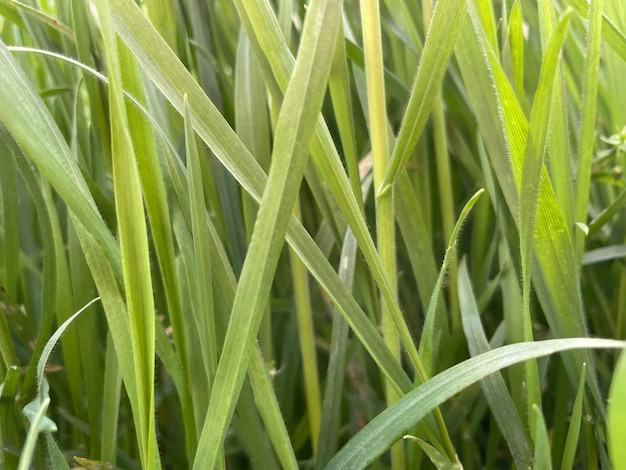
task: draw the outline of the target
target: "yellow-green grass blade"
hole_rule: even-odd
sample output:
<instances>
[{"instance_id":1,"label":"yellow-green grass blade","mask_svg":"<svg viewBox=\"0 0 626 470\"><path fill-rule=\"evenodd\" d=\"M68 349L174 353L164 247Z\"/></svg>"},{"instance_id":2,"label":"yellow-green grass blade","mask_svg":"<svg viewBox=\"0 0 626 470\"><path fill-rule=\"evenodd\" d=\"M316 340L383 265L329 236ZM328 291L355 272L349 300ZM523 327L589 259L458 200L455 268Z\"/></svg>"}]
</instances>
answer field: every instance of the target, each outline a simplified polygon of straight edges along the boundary
<instances>
[{"instance_id":1,"label":"yellow-green grass blade","mask_svg":"<svg viewBox=\"0 0 626 470\"><path fill-rule=\"evenodd\" d=\"M520 185L520 201L519 228L522 276L522 303L524 323L524 337L526 341L532 341L533 337L530 307L532 258L534 249L534 241L541 174L545 155L548 150L548 134L550 129L553 107L558 110L558 98L553 102L555 77L557 73L559 57L569 22L569 17L566 13L561 19L551 35L545 51L536 93L534 98L530 116L528 135L526 141ZM541 402L540 384L535 362L529 361L526 365L526 378L528 386L528 415L530 419L530 429L534 428L532 419L537 415L530 409ZM562 212L567 211L569 206L558 205ZM557 166L555 172L564 171ZM556 126L555 132L559 132L560 127ZM560 183L555 178L554 185ZM553 147L552 151L559 151Z\"/></svg>"},{"instance_id":2,"label":"yellow-green grass blade","mask_svg":"<svg viewBox=\"0 0 626 470\"><path fill-rule=\"evenodd\" d=\"M515 463L518 468L528 468L533 463L532 447L528 436L501 374L499 372L482 380L481 387L501 433L505 439ZM459 266L459 297L464 330L470 354L474 356L491 350L480 321L480 317L467 267L466 259L464 257Z\"/></svg>"},{"instance_id":3,"label":"yellow-green grass blade","mask_svg":"<svg viewBox=\"0 0 626 470\"><path fill-rule=\"evenodd\" d=\"M484 191L484 189L479 189L468 201L463 208L456 222L447 245L442 266L432 293L425 319L422 335L420 342L420 354L423 360L427 375L430 376L435 370L433 357L433 353L439 349L436 337L439 331L436 324L439 320L436 316L439 300L444 280L447 273L451 258L455 255L455 250L459 233L464 223L470 212Z\"/></svg>"},{"instance_id":4,"label":"yellow-green grass blade","mask_svg":"<svg viewBox=\"0 0 626 470\"><path fill-rule=\"evenodd\" d=\"M609 393L608 420L608 444L610 457L615 469L622 469L626 460L626 446L623 445L623 437L626 432L626 403L623 398L626 393L626 353L622 351L616 365Z\"/></svg>"},{"instance_id":5,"label":"yellow-green grass blade","mask_svg":"<svg viewBox=\"0 0 626 470\"><path fill-rule=\"evenodd\" d=\"M211 268L209 246L205 231L205 220L207 209L205 203L200 159L196 145L195 136L191 122L191 116L186 96L185 97L185 127L186 159L188 163L189 191L189 206L191 210L191 227L193 239L193 254L195 262L193 269L195 275L194 279L189 279L195 295L191 295L194 301L194 316L199 336L204 368L204 372L207 377L209 388L205 392L209 395L217 366L218 355L215 325L215 316L213 304L212 273Z\"/></svg>"},{"instance_id":6,"label":"yellow-green grass blade","mask_svg":"<svg viewBox=\"0 0 626 470\"><path fill-rule=\"evenodd\" d=\"M111 125L113 172L113 182L125 292L128 311L137 390L129 393L136 393L138 408L134 417L141 459L144 469L157 469L161 467L156 436L154 411L155 345L155 315L152 278L149 259L147 227L144 211L140 179L131 135L130 124L136 127L138 123L129 123L124 102L121 65L116 34L113 28L109 2L104 0L97 3L109 73L109 104L111 111Z\"/></svg>"},{"instance_id":7,"label":"yellow-green grass blade","mask_svg":"<svg viewBox=\"0 0 626 470\"><path fill-rule=\"evenodd\" d=\"M514 82L517 95L521 102L525 98L524 87L524 49L523 22L522 7L520 1L518 0L513 5L510 15L508 37L511 50L511 58L513 69Z\"/></svg>"},{"instance_id":8,"label":"yellow-green grass blade","mask_svg":"<svg viewBox=\"0 0 626 470\"><path fill-rule=\"evenodd\" d=\"M565 470L573 468L580 432L582 419L585 383L586 375L586 364L582 365L578 389L572 410L571 417L561 462L561 470Z\"/></svg>"},{"instance_id":9,"label":"yellow-green grass blade","mask_svg":"<svg viewBox=\"0 0 626 470\"><path fill-rule=\"evenodd\" d=\"M572 164L571 151L569 143L569 128L567 103L565 98L564 71L561 61L557 61L556 77L552 86L552 99L550 115L550 138L547 143L546 152L546 165L552 181L558 203L564 216L567 226L573 232L574 222L574 206L573 179L571 174ZM548 0L538 0L538 10L539 26L544 65L549 51L549 44L554 36L555 29L559 27L557 23L557 16L554 3ZM539 88L536 92L536 98L539 93ZM541 76L538 81L541 83ZM546 66L542 65L542 69Z\"/></svg>"},{"instance_id":10,"label":"yellow-green grass blade","mask_svg":"<svg viewBox=\"0 0 626 470\"><path fill-rule=\"evenodd\" d=\"M267 178L259 166L173 53L165 48L162 41L134 4L121 0L114 0L117 32L127 41L145 69L169 101L182 113L183 90L188 93L196 132L213 150L246 191L259 201ZM388 349L381 343L379 334L369 321L363 321L366 317L354 299L337 278L337 274L302 225L293 220L290 224L288 240L300 255L310 271L328 292L332 300L340 305L348 320L377 362L385 365L380 367L384 373L392 377L400 389L411 389L406 375L395 360L391 362ZM359 214L361 233L365 240L369 239L370 251L376 253L371 238L354 199L355 214ZM352 194L346 180L347 192ZM339 172L334 178L340 178Z\"/></svg>"},{"instance_id":11,"label":"yellow-green grass blade","mask_svg":"<svg viewBox=\"0 0 626 470\"><path fill-rule=\"evenodd\" d=\"M310 123L317 121L327 83L332 57L325 52L334 45L341 16L341 1L327 1L310 2L297 61L280 112L276 129L269 178L260 206L257 220L240 279L207 413L207 418L200 437L193 468L198 469L214 466L233 412L258 331L291 214L293 205L307 162L309 143L315 129Z\"/></svg>"},{"instance_id":12,"label":"yellow-green grass blade","mask_svg":"<svg viewBox=\"0 0 626 470\"><path fill-rule=\"evenodd\" d=\"M385 93L380 13L379 0L361 0L360 5L365 66L365 80L367 96L367 118L369 125L369 137L373 166L376 220L377 247L383 270L389 282L395 302L397 295L397 281L395 223L393 203L393 191L391 187L385 192L381 191L384 178L389 164L388 143L388 124ZM398 361L400 361L400 339L394 323L398 320L394 319L393 303L383 300L381 307L381 319L380 323L384 340ZM405 456L403 443L399 442L391 448L391 469L400 469L404 467ZM396 402L401 396L388 379L385 383L385 397L388 407Z\"/></svg>"},{"instance_id":13,"label":"yellow-green grass blade","mask_svg":"<svg viewBox=\"0 0 626 470\"><path fill-rule=\"evenodd\" d=\"M328 463L337 450L342 396L346 360L349 326L336 310L333 317L330 351L322 409L322 416L320 426L318 450L315 461L316 469L321 469ZM356 241L349 228L345 236L340 258L339 276L348 289L352 288L356 263L357 247Z\"/></svg>"},{"instance_id":14,"label":"yellow-green grass blade","mask_svg":"<svg viewBox=\"0 0 626 470\"><path fill-rule=\"evenodd\" d=\"M580 114L579 147L578 156L576 193L575 222L587 224L587 211L588 207L593 153L594 147L600 61L602 25L602 0L591 2L589 10L589 29L586 54L582 96L582 107ZM583 231L575 230L577 253L580 259L583 251L585 236Z\"/></svg>"},{"instance_id":15,"label":"yellow-green grass blade","mask_svg":"<svg viewBox=\"0 0 626 470\"><path fill-rule=\"evenodd\" d=\"M511 213L516 214L520 210L517 191L520 185L528 124L518 101L492 51L484 48L483 32L473 10L461 34L461 39L457 44L456 56L459 63L481 131L487 145L488 153L498 181ZM558 336L579 336L587 334L579 288L573 242L557 202L545 168L540 179L536 229L534 233L534 247L536 255L534 285L548 322L554 334ZM601 409L597 386L591 378L594 374L591 360L586 352L581 351L565 356L571 381L577 384L573 378L583 361L589 364L589 381L590 389ZM493 96L491 83L496 86L497 94ZM510 154L510 161L500 156ZM493 132L494 126L504 131ZM501 111L502 120L496 117ZM471 60L471 56L479 59Z\"/></svg>"},{"instance_id":16,"label":"yellow-green grass blade","mask_svg":"<svg viewBox=\"0 0 626 470\"><path fill-rule=\"evenodd\" d=\"M539 341L509 345L481 354L454 366L441 373L419 386L403 397L395 404L381 413L369 423L346 444L328 465L326 469L351 469L364 468L378 456L388 449L392 444L406 434L430 412L457 393L479 380L510 365L556 353L579 348L626 348L626 342L606 339L578 338Z\"/></svg>"},{"instance_id":17,"label":"yellow-green grass blade","mask_svg":"<svg viewBox=\"0 0 626 470\"><path fill-rule=\"evenodd\" d=\"M444 74L466 14L467 0L450 0L437 2L423 52L402 123L393 151L389 168L381 185L383 189L394 182L402 168L408 160L422 132L438 93Z\"/></svg>"},{"instance_id":18,"label":"yellow-green grass blade","mask_svg":"<svg viewBox=\"0 0 626 470\"><path fill-rule=\"evenodd\" d=\"M624 34L611 18L603 14L602 17L602 37L612 49L622 60L626 61L626 34ZM584 17L588 17L587 11L589 8L589 4L583 0L567 0L567 2L570 6L574 7L578 14Z\"/></svg>"},{"instance_id":19,"label":"yellow-green grass blade","mask_svg":"<svg viewBox=\"0 0 626 470\"><path fill-rule=\"evenodd\" d=\"M48 180L59 194L68 203L75 215L89 225L102 228L93 232L105 254L112 263L116 273L121 274L121 261L116 254L118 249L113 237L106 229L98 212L92 197L79 169L71 155L68 147L58 131L54 131L56 125L31 86L28 80L8 51L3 43L0 43L0 80L3 104L0 119L13 137L36 164L43 177ZM41 148L46 148L50 151L41 152Z\"/></svg>"},{"instance_id":20,"label":"yellow-green grass blade","mask_svg":"<svg viewBox=\"0 0 626 470\"><path fill-rule=\"evenodd\" d=\"M317 455L321 416L321 409L320 384L313 317L313 310L311 302L311 295L307 270L304 264L292 249L290 255L291 274L294 291L294 300L298 324L298 330L304 382L307 413L313 450L313 454ZM301 218L300 202L296 201L294 213L297 218Z\"/></svg>"},{"instance_id":21,"label":"yellow-green grass blade","mask_svg":"<svg viewBox=\"0 0 626 470\"><path fill-rule=\"evenodd\" d=\"M552 462L550 448L550 443L543 414L541 408L537 405L533 403L532 410L535 416L534 420L535 424L534 442L535 448L533 463L536 468L540 468L548 470L552 470Z\"/></svg>"},{"instance_id":22,"label":"yellow-green grass blade","mask_svg":"<svg viewBox=\"0 0 626 470\"><path fill-rule=\"evenodd\" d=\"M402 341L410 359L416 369L420 368L419 359L415 345L401 312L394 294L360 209L360 204L355 197L329 131L323 120L320 118L311 149L313 158L328 187L332 192L345 218L358 241L361 250L369 264L373 275L381 290L382 297L391 310ZM282 36L270 6L263 2L238 2L236 4L244 26L249 26L248 37L256 40L250 39L257 52L257 58L265 56L271 67L274 78L284 93L292 69L294 60Z\"/></svg>"},{"instance_id":23,"label":"yellow-green grass blade","mask_svg":"<svg viewBox=\"0 0 626 470\"><path fill-rule=\"evenodd\" d=\"M121 68L125 91L134 98L134 102L127 102L126 109L137 162L143 196L150 228L151 239L155 249L163 282L169 315L173 329L174 341L184 370L186 375L189 369L187 355L186 339L184 335L183 318L179 288L175 268L175 252L166 193L153 130L149 118L135 103L146 106L146 95L138 66L134 58L125 47L119 48Z\"/></svg>"}]
</instances>

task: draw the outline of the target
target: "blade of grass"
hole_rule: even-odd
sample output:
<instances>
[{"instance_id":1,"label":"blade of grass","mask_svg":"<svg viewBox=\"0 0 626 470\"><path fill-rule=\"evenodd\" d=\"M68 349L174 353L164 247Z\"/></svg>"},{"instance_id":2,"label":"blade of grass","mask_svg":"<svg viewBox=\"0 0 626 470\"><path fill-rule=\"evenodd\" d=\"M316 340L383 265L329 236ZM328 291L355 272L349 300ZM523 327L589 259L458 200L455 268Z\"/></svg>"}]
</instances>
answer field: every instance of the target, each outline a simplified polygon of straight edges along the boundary
<instances>
[{"instance_id":1,"label":"blade of grass","mask_svg":"<svg viewBox=\"0 0 626 470\"><path fill-rule=\"evenodd\" d=\"M101 25L110 78L109 89L109 105L111 109L111 124L113 171L113 180L124 282L130 327L130 332L136 378L138 407L134 416L142 464L147 469L157 469L161 467L155 428L154 403L155 344L154 303L152 292L152 280L148 250L147 229L142 200L141 185L122 90L121 64L119 60L117 38L112 26L110 6L106 0L97 3L99 20Z\"/></svg>"},{"instance_id":2,"label":"blade of grass","mask_svg":"<svg viewBox=\"0 0 626 470\"><path fill-rule=\"evenodd\" d=\"M385 410L369 423L346 444L328 465L326 469L346 469L363 468L376 457L389 448L395 441L403 436L434 408L475 382L510 365L544 356L577 348L626 348L626 342L604 339L578 338L563 339L539 341L509 345L476 356L452 367L434 377L427 382L419 386L403 397L393 406Z\"/></svg>"},{"instance_id":3,"label":"blade of grass","mask_svg":"<svg viewBox=\"0 0 626 470\"><path fill-rule=\"evenodd\" d=\"M389 164L387 128L388 127L383 70L382 41L380 19L380 8L378 0L361 0L360 5L365 63L365 75L367 95L367 108L374 180L376 223L377 246L384 274L388 280L394 300L397 296L395 225L393 205L393 190L381 192L383 180ZM392 311L393 307L383 300L381 307L381 327L384 340L396 359L400 362L400 339L395 325ZM399 442L391 448L391 469L403 469L405 460L403 443ZM400 396L389 381L385 381L385 396L387 405L390 406L398 400Z\"/></svg>"},{"instance_id":4,"label":"blade of grass","mask_svg":"<svg viewBox=\"0 0 626 470\"><path fill-rule=\"evenodd\" d=\"M622 437L626 431L626 403L622 398L626 392L626 355L623 350L617 362L609 394L608 421L608 443L611 460L617 470L626 460L626 446L623 445Z\"/></svg>"},{"instance_id":5,"label":"blade of grass","mask_svg":"<svg viewBox=\"0 0 626 470\"><path fill-rule=\"evenodd\" d=\"M535 451L533 463L536 467L548 470L552 470L552 462L550 448L550 444L545 422L541 408L537 405L533 403L533 412L535 416L534 422L536 427L534 440L535 446Z\"/></svg>"},{"instance_id":6,"label":"blade of grass","mask_svg":"<svg viewBox=\"0 0 626 470\"><path fill-rule=\"evenodd\" d=\"M415 80L399 133L392 152L391 161L380 190L385 191L387 186L393 183L414 149L418 139L421 134L436 98L449 59L452 53L466 13L467 5L467 0L451 0L453 1L437 2Z\"/></svg>"},{"instance_id":7,"label":"blade of grass","mask_svg":"<svg viewBox=\"0 0 626 470\"><path fill-rule=\"evenodd\" d=\"M484 191L484 189L479 189L468 201L463 208L455 224L448 243L444 257L443 263L434 288L432 292L424 324L420 345L420 354L423 359L427 375L430 376L435 370L433 359L433 352L438 350L436 335L439 330L436 326L437 321L436 314L443 284L451 260L454 255L458 236L464 223L470 212Z\"/></svg>"},{"instance_id":8,"label":"blade of grass","mask_svg":"<svg viewBox=\"0 0 626 470\"><path fill-rule=\"evenodd\" d=\"M297 62L281 110L277 126L268 184L261 202L253 236L240 279L221 358L217 370L215 383L194 463L194 469L214 466L228 425L250 356L252 343L258 331L269 290L291 214L293 203L303 175L308 156L307 149L314 130L310 123L317 119L326 87L332 56L326 55L326 50L334 45L341 15L341 2L314 1L309 6Z\"/></svg>"},{"instance_id":9,"label":"blade of grass","mask_svg":"<svg viewBox=\"0 0 626 470\"><path fill-rule=\"evenodd\" d=\"M575 222L587 223L587 214L591 176L591 172L595 135L595 131L600 62L602 24L602 0L591 2L589 10L589 24L582 97L583 104L580 112L579 149L577 167L576 207ZM579 260L582 255L585 240L583 231L575 231Z\"/></svg>"},{"instance_id":10,"label":"blade of grass","mask_svg":"<svg viewBox=\"0 0 626 470\"><path fill-rule=\"evenodd\" d=\"M481 381L481 386L499 429L506 441L517 468L529 468L533 462L532 447L519 415L509 394L502 376L499 372L491 376L487 377ZM462 258L459 268L459 298L464 330L471 356L475 356L489 351L490 347L481 324L479 313L468 272L466 259Z\"/></svg>"},{"instance_id":11,"label":"blade of grass","mask_svg":"<svg viewBox=\"0 0 626 470\"><path fill-rule=\"evenodd\" d=\"M151 77L167 98L180 112L182 108L182 89L188 91L196 131L211 147L238 180L244 189L260 201L266 179L261 169L200 89L197 84L174 55L163 47L162 39L155 35L152 27L138 11L135 5L124 0L114 0L113 5L115 13L117 31L128 43ZM331 280L337 280L337 274L319 250L302 225L292 220L290 224L288 240L300 254L307 267L328 292L333 301L340 305L349 322L378 363L385 374L391 376L400 389L410 389L406 375L398 366L397 361L391 361L388 349L381 344L379 335L369 321L357 320L354 315L361 317L362 312L343 284ZM376 252L364 221L360 215L358 219L361 235L370 248L368 253ZM342 172L335 175L335 180L346 174ZM347 183L347 191L352 194ZM354 206L358 208L355 200Z\"/></svg>"},{"instance_id":12,"label":"blade of grass","mask_svg":"<svg viewBox=\"0 0 626 470\"><path fill-rule=\"evenodd\" d=\"M576 396L571 415L570 423L561 462L561 470L573 468L580 433L582 418L586 371L586 364L582 365L579 386Z\"/></svg>"},{"instance_id":13,"label":"blade of grass","mask_svg":"<svg viewBox=\"0 0 626 470\"><path fill-rule=\"evenodd\" d=\"M534 241L541 174L543 167L544 156L547 150L548 136L551 121L553 92L559 57L569 22L569 13L565 13L552 33L544 55L537 89L531 111L520 185L520 200L519 227L522 279L522 300L524 324L524 339L532 342L533 336L530 308L532 257L535 249ZM528 403L529 429L535 429L533 406L542 404L538 372L534 361L528 361L526 365L526 378L528 386Z\"/></svg>"}]
</instances>

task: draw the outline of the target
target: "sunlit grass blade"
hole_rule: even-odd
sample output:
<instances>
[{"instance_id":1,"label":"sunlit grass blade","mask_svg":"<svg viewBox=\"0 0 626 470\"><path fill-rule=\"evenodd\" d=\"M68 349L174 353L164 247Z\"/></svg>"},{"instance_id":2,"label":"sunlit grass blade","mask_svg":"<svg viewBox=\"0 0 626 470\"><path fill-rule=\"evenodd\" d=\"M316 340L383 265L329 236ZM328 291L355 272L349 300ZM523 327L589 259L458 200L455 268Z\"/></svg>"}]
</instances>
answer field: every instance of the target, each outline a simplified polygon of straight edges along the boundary
<instances>
[{"instance_id":1,"label":"sunlit grass blade","mask_svg":"<svg viewBox=\"0 0 626 470\"><path fill-rule=\"evenodd\" d=\"M626 446L623 445L622 437L626 431L626 403L622 398L626 392L626 355L623 350L617 362L609 394L608 421L608 444L611 460L616 469L621 469L626 461Z\"/></svg>"},{"instance_id":2,"label":"sunlit grass blade","mask_svg":"<svg viewBox=\"0 0 626 470\"><path fill-rule=\"evenodd\" d=\"M252 344L260 326L262 315L287 229L295 196L303 176L308 154L307 147L315 129L309 124L317 119L326 87L332 56L324 58L327 49L334 46L340 18L341 2L318 1L311 4L308 11L297 61L278 120L268 183L259 209L257 221L240 279L227 333L203 430L199 441L194 468L213 467L233 411L250 355Z\"/></svg>"},{"instance_id":3,"label":"sunlit grass blade","mask_svg":"<svg viewBox=\"0 0 626 470\"><path fill-rule=\"evenodd\" d=\"M466 13L467 5L467 0L453 0L437 3L436 5L423 53L400 130L396 141L387 173L381 186L381 190L394 182L400 170L408 160L426 123L429 114L436 98L449 59L452 53Z\"/></svg>"},{"instance_id":4,"label":"sunlit grass blade","mask_svg":"<svg viewBox=\"0 0 626 470\"><path fill-rule=\"evenodd\" d=\"M113 179L125 292L128 309L137 390L129 393L137 393L137 406L135 419L141 459L145 469L161 468L155 428L154 401L155 313L152 289L153 288L148 249L147 228L144 212L140 181L122 89L121 66L117 49L117 38L112 26L110 6L107 1L100 1L98 5L98 16L101 24L105 50L109 67L109 103L111 110L111 120Z\"/></svg>"},{"instance_id":5,"label":"sunlit grass blade","mask_svg":"<svg viewBox=\"0 0 626 470\"><path fill-rule=\"evenodd\" d=\"M551 35L543 59L537 90L534 98L530 116L528 135L526 141L520 185L519 227L522 279L522 302L524 325L524 339L531 342L533 337L530 307L532 261L534 248L534 239L540 183L542 176L544 157L548 149L548 135L550 128L556 75L558 68L558 60L570 19L566 13L561 19ZM528 386L528 414L530 421L530 429L534 429L533 420L536 415L532 409L536 404L540 406L541 396L539 378L535 362L529 360L526 364L526 378ZM555 166L555 172L562 172L563 165ZM567 211L569 206L559 206L562 212ZM558 98L553 104L558 112ZM555 178L555 186L560 182ZM559 132L558 125L554 132ZM552 147L553 151L558 149Z\"/></svg>"},{"instance_id":6,"label":"sunlit grass blade","mask_svg":"<svg viewBox=\"0 0 626 470\"><path fill-rule=\"evenodd\" d=\"M496 176L511 213L516 214L520 211L517 190L520 186L528 125L522 110L493 52L484 48L483 33L473 10L463 30L461 39L457 44L457 55L479 123ZM585 336L587 332L582 306L572 240L545 169L539 183L539 196L536 210L537 222L533 241L536 258L534 279L533 283L551 329L558 336ZM585 351L576 351L565 357L570 380L574 384L574 370L578 370L582 362L593 363ZM588 372L589 388L601 413L602 408L596 382L591 378L596 370L589 365ZM497 91L496 96L491 95L489 83L493 83ZM499 156L508 152L511 156L510 163ZM491 132L494 126L504 128L502 133ZM467 60L472 56L486 59L481 61Z\"/></svg>"},{"instance_id":7,"label":"sunlit grass blade","mask_svg":"<svg viewBox=\"0 0 626 470\"><path fill-rule=\"evenodd\" d=\"M538 341L504 346L469 359L446 370L413 390L402 398L395 404L381 413L350 440L326 467L332 469L364 468L374 459L404 435L434 408L471 384L497 371L514 364L552 354L578 348L625 348L626 344L621 341L584 338L570 338L566 339Z\"/></svg>"},{"instance_id":8,"label":"sunlit grass blade","mask_svg":"<svg viewBox=\"0 0 626 470\"><path fill-rule=\"evenodd\" d=\"M395 300L397 293L396 238L392 188L385 192L381 191L384 178L389 165L388 142L388 123L386 107L380 13L379 0L360 0L364 57L365 61L365 77L367 97L367 118L369 125L369 138L372 154L375 201L377 247L383 269ZM400 338L395 323L393 305L384 299L381 304L381 318L380 325L385 342L398 361L400 361ZM405 459L403 442L399 442L391 448L391 469L403 469ZM396 402L401 396L394 388L392 383L385 381L385 396L388 407Z\"/></svg>"},{"instance_id":9,"label":"sunlit grass blade","mask_svg":"<svg viewBox=\"0 0 626 470\"><path fill-rule=\"evenodd\" d=\"M602 0L591 2L589 9L589 32L587 44L585 68L582 99L583 103L580 115L579 143L576 192L575 221L579 223L586 223L589 194L595 132L600 61L602 24ZM575 230L577 246L579 258L582 253L585 239L583 231Z\"/></svg>"},{"instance_id":10,"label":"sunlit grass blade","mask_svg":"<svg viewBox=\"0 0 626 470\"><path fill-rule=\"evenodd\" d=\"M182 113L183 89L188 92L196 133L210 145L218 157L225 157L222 161L238 180L244 189L260 201L266 177L259 166L194 81L175 56L163 48L162 42L141 14L137 15L137 10L124 0L114 0L113 5L116 13L118 33L129 42L131 47L150 75L169 101ZM407 385L407 377L396 361L390 360L389 350L381 344L379 334L369 321L355 320L356 316L366 318L351 295L340 282L330 282L338 279L336 273L315 244L302 225L291 219L288 240L300 255L310 271L328 292L334 302L338 302L344 314L353 316L347 319L378 363L382 364L383 373L394 378L394 382L403 390ZM333 173L336 181L342 173L347 183L341 187L344 195L349 195L354 202L353 206L361 237L367 245L371 261L375 255L374 246L344 172ZM383 290L389 297L390 290ZM386 279L379 275L378 281ZM166 59L159 60L166 53ZM134 34L140 31L144 34Z\"/></svg>"}]
</instances>

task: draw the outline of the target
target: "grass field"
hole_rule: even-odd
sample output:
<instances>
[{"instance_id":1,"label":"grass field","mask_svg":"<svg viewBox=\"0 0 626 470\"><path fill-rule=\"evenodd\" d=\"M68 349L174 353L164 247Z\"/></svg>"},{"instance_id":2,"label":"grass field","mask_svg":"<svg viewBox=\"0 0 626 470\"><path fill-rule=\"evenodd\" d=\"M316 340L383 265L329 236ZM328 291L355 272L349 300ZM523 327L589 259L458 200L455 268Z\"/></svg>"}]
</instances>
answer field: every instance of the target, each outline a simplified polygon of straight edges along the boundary
<instances>
[{"instance_id":1,"label":"grass field","mask_svg":"<svg viewBox=\"0 0 626 470\"><path fill-rule=\"evenodd\" d=\"M0 0L0 467L7 469L279 469L420 469L626 469L626 236L626 7L622 0L422 0L20 0Z\"/></svg>"}]
</instances>

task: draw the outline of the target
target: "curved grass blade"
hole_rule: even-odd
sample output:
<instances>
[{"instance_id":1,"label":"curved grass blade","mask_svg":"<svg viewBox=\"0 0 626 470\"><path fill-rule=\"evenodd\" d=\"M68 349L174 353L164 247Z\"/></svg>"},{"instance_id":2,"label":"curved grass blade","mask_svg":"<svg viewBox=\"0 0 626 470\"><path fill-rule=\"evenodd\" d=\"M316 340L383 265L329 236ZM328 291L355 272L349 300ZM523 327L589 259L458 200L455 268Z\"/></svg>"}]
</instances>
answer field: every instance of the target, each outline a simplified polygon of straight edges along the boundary
<instances>
[{"instance_id":1,"label":"curved grass blade","mask_svg":"<svg viewBox=\"0 0 626 470\"><path fill-rule=\"evenodd\" d=\"M481 354L454 366L439 374L410 392L391 407L384 411L369 423L346 444L327 466L327 470L342 469L355 469L364 468L410 430L435 408L462 390L479 380L497 371L514 364L556 353L581 348L626 348L626 342L607 339L575 338L539 341L509 345Z\"/></svg>"},{"instance_id":2,"label":"curved grass blade","mask_svg":"<svg viewBox=\"0 0 626 470\"><path fill-rule=\"evenodd\" d=\"M472 196L463 208L456 222L449 241L444 257L443 264L438 276L437 281L433 290L426 316L420 343L420 353L428 376L432 375L433 369L433 352L438 349L436 342L435 337L437 331L436 324L438 320L436 316L440 296L443 284L451 259L454 255L455 250L459 233L468 215L484 191L484 189L480 189Z\"/></svg>"}]
</instances>

